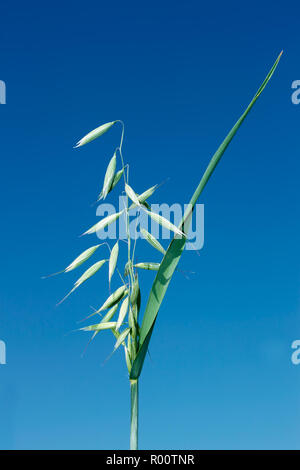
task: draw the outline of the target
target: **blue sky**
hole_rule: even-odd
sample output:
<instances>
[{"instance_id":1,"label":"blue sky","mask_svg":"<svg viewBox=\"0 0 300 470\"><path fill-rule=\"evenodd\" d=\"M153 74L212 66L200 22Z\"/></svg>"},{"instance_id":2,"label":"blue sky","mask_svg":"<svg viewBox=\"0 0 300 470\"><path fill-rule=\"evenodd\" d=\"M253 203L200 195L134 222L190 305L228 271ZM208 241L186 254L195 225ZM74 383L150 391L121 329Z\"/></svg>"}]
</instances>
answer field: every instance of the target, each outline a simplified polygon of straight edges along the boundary
<instances>
[{"instance_id":1,"label":"blue sky","mask_svg":"<svg viewBox=\"0 0 300 470\"><path fill-rule=\"evenodd\" d=\"M41 276L61 269L97 239L77 236L96 221L95 208L90 206L101 186L104 170L120 135L118 127L90 145L74 151L72 147L79 138L101 123L120 118L126 123L124 154L130 165L131 185L141 191L168 178L152 201L187 204L213 152L249 102L281 49L285 51L276 74L228 149L199 202L205 203L205 243L199 257L191 251L185 252L179 267L197 273L188 280L177 272L161 308L140 385L140 448L165 449L299 449L300 367L291 363L291 343L300 337L299 280L299 129L300 107L291 103L291 83L299 78L299 5L295 2L285 5L268 2L205 2L115 2L52 2L48 5L34 2L1 5L0 36L1 64L0 77L7 85L7 105L0 105L1 161L0 173L2 234L1 240L0 337L7 345L7 365L0 365L0 449L123 449L128 447L129 389L123 354L117 353L103 366L113 346L112 334L102 334L81 358L88 337L83 333L70 333L89 311L89 305L100 305L107 294L106 272L100 273L59 307L55 306L71 286L78 273L41 281ZM142 275L145 302L153 275L147 272ZM141 241L139 257L153 255Z\"/></svg>"}]
</instances>

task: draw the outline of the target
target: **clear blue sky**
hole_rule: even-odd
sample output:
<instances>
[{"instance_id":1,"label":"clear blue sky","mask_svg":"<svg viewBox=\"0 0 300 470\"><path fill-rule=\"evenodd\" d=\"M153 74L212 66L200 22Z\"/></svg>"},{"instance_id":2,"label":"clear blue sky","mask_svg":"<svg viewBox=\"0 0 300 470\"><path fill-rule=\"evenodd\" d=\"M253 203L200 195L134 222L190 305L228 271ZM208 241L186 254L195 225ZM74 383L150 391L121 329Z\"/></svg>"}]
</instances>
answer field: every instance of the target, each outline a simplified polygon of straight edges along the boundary
<instances>
[{"instance_id":1,"label":"clear blue sky","mask_svg":"<svg viewBox=\"0 0 300 470\"><path fill-rule=\"evenodd\" d=\"M1 78L7 85L7 105L0 105L1 165L0 175L1 235L0 336L7 344L7 366L0 365L0 448L37 449L115 449L128 447L129 396L127 375L121 350L102 366L114 344L110 333L101 334L81 358L88 337L83 333L69 333L89 311L89 305L100 305L107 294L106 272L101 273L59 307L54 304L67 292L78 273L41 281L41 276L62 268L97 239L77 238L80 233L97 221L91 203L98 192L111 151L119 140L119 129L114 129L100 140L78 150L71 148L78 139L101 123L120 118L126 122L125 155L131 166L131 184L141 190L169 178L154 197L152 202L187 203L213 152L254 94L281 49L285 51L275 76L224 156L200 201L205 204L205 245L199 257L191 251L184 254L180 268L197 272L188 281L179 273L174 277L160 312L150 347L152 361L147 360L141 380L140 448L299 449L300 387L300 366L291 364L291 342L300 338L299 279L299 133L300 107L291 103L291 82L300 78L299 59L299 3L265 2L211 2L187 1L115 2L22 2L2 4L0 24ZM153 274L143 273L145 303Z\"/></svg>"}]
</instances>

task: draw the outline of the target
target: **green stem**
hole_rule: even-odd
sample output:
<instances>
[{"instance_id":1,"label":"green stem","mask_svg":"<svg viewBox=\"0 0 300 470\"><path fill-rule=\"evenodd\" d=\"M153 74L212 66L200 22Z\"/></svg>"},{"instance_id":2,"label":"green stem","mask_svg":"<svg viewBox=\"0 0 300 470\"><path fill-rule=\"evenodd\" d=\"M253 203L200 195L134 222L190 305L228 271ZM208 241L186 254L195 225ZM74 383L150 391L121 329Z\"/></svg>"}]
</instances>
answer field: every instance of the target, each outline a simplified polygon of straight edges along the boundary
<instances>
[{"instance_id":1,"label":"green stem","mask_svg":"<svg viewBox=\"0 0 300 470\"><path fill-rule=\"evenodd\" d=\"M130 380L131 406L131 419L130 442L130 450L138 450L138 380ZM126 199L126 205L125 209L126 213L126 227L128 250L129 276L128 275L129 285L128 290L130 299L134 282L134 274L132 265L133 263L133 257L131 260L131 245L129 220L129 199L127 194ZM125 346L125 353L129 355L129 360L127 357L127 366L130 374L132 362L135 359L137 350L136 337L134 339L131 332L128 337L128 351ZM120 144L118 148L123 168L124 168L124 183L125 185L124 190L129 181L129 165L127 165L127 170L125 173L125 166L123 158L122 149L125 127L123 121L119 121L122 126L122 130Z\"/></svg>"},{"instance_id":2,"label":"green stem","mask_svg":"<svg viewBox=\"0 0 300 470\"><path fill-rule=\"evenodd\" d=\"M131 403L131 418L130 441L130 450L137 450L138 448L138 380L130 380Z\"/></svg>"}]
</instances>

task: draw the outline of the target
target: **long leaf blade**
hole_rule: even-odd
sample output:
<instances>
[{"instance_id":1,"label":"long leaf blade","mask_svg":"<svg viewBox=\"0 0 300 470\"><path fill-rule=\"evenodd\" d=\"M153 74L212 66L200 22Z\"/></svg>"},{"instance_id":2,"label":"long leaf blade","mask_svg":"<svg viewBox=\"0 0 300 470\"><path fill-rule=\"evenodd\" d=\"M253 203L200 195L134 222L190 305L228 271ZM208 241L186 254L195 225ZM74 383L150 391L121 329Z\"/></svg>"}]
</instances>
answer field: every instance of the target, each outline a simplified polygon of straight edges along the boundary
<instances>
[{"instance_id":1,"label":"long leaf blade","mask_svg":"<svg viewBox=\"0 0 300 470\"><path fill-rule=\"evenodd\" d=\"M139 348L137 356L132 366L130 377L132 379L137 379L141 372L146 354L153 330L155 321L161 304L185 246L186 239L182 238L174 237L162 261L151 289L143 319L142 325L140 331ZM244 112L228 134L213 156L190 201L190 207L193 208L217 165L234 136L271 78L279 62L282 52L281 52L265 79L252 100ZM179 227L184 227L187 233L186 226L191 217L191 208L185 215Z\"/></svg>"}]
</instances>

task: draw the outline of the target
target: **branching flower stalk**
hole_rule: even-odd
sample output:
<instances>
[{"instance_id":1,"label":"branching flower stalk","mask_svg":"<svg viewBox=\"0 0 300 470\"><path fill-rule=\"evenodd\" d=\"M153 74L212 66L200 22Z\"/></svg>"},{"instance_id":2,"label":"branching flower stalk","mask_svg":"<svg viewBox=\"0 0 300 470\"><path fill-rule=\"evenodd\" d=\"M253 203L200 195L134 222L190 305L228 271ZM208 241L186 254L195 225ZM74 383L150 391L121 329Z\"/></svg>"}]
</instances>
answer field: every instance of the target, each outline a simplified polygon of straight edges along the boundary
<instances>
[{"instance_id":1,"label":"branching flower stalk","mask_svg":"<svg viewBox=\"0 0 300 470\"><path fill-rule=\"evenodd\" d=\"M141 297L138 274L138 269L157 270L159 263L142 263L134 264L136 237L133 247L131 243L130 224L130 213L133 209L152 211L147 201L155 191L157 186L152 187L139 195L129 186L129 165L125 164L122 151L124 136L124 122L117 120L112 122L104 124L87 135L77 143L76 148L85 145L106 132L115 124L120 123L122 128L119 146L115 150L106 170L102 189L96 201L104 200L123 177L124 184L125 202L123 209L118 213L106 217L85 232L84 235L96 233L116 221L119 217L124 216L126 226L127 260L124 270L124 279L117 266L119 255L119 240L111 247L107 244L109 251L109 258L101 260L91 266L75 283L74 287L62 300L66 299L74 290L93 275L107 262L109 266L108 281L110 285L114 272L118 273L122 284L104 303L101 307L87 318L96 315L102 315L103 311L108 310L105 316L97 323L81 328L81 330L93 332L91 340L101 331L105 329L111 330L116 339L114 351L122 345L125 353L125 359L129 375L137 354L139 345L139 324L138 320L141 303ZM130 449L138 449L138 378L130 379L131 415ZM78 267L93 255L101 244L93 246L86 250L73 261L63 272L68 272ZM155 248L165 253L159 242L151 235L143 229L145 239ZM180 231L167 220L157 214L151 213L151 217L158 217L161 224L180 235ZM116 171L118 156L121 164L121 169Z\"/></svg>"},{"instance_id":2,"label":"branching flower stalk","mask_svg":"<svg viewBox=\"0 0 300 470\"><path fill-rule=\"evenodd\" d=\"M69 272L80 266L96 253L101 245L108 245L109 257L98 261L91 266L78 278L70 292L65 296L63 300L82 284L97 272L104 264L108 263L108 282L110 287L113 276L118 274L120 281L119 287L106 299L102 305L87 318L97 316L99 321L79 329L92 333L91 340L95 338L98 333L104 330L110 330L116 339L113 352L123 346L130 384L131 412L130 447L133 451L138 449L138 411L139 379L159 309L171 279L176 269L185 245L193 210L202 192L214 170L237 131L269 81L275 70L281 57L281 53L249 105L228 134L212 158L192 197L189 205L178 228L160 215L153 212L149 203L149 199L157 188L157 184L139 195L129 184L129 165L125 164L122 151L124 136L124 122L117 120L104 124L89 133L78 142L75 147L80 147L101 136L119 122L122 128L119 146L115 150L106 170L102 189L96 201L104 200L108 195L118 184L122 178L124 182L125 204L121 211L103 218L82 235L93 234L103 229L123 216L126 222L127 248L127 260L122 274L118 267L119 255L119 240L111 247L106 243L92 246L82 253L61 272ZM163 256L161 263L151 262L143 262L135 263L136 236L132 247L129 221L130 213L134 209L146 212L149 217L175 234L166 251L156 238L141 227L140 229L144 239ZM141 295L138 274L139 268L157 272L151 289L141 323L140 321ZM117 170L118 160L121 164L121 168Z\"/></svg>"}]
</instances>

